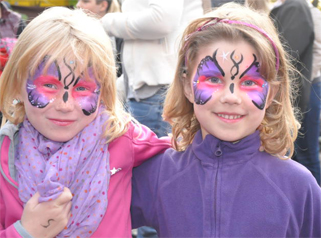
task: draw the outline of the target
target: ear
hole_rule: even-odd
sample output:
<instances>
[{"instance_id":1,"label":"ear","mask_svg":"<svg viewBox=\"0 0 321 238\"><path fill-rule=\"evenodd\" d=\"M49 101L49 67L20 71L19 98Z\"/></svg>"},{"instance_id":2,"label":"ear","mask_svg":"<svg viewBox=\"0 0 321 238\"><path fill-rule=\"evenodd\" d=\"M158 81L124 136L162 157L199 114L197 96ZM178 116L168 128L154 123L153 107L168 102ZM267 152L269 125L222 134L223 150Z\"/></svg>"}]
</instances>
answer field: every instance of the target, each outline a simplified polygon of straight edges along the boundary
<instances>
[{"instance_id":1,"label":"ear","mask_svg":"<svg viewBox=\"0 0 321 238\"><path fill-rule=\"evenodd\" d=\"M274 86L270 87L270 89L267 103L266 104L266 108L268 108L271 104L279 89L279 86Z\"/></svg>"},{"instance_id":2,"label":"ear","mask_svg":"<svg viewBox=\"0 0 321 238\"><path fill-rule=\"evenodd\" d=\"M187 99L193 104L194 102L194 95L190 80L186 77L186 73L185 75L184 73L181 79L183 83L184 91L184 93Z\"/></svg>"},{"instance_id":3,"label":"ear","mask_svg":"<svg viewBox=\"0 0 321 238\"><path fill-rule=\"evenodd\" d=\"M108 7L108 2L106 1L102 1L100 4L100 11L106 13L108 13L106 11Z\"/></svg>"}]
</instances>

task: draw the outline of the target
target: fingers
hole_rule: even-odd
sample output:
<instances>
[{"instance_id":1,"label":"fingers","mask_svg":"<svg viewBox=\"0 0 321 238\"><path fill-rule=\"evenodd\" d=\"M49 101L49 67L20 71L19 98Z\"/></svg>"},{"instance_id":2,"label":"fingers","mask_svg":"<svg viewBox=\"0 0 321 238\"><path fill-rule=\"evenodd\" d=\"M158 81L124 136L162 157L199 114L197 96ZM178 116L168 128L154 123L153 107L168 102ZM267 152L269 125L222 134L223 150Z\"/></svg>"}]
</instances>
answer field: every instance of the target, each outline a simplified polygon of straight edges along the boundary
<instances>
[{"instance_id":1,"label":"fingers","mask_svg":"<svg viewBox=\"0 0 321 238\"><path fill-rule=\"evenodd\" d=\"M29 205L27 206L34 207L39 204L39 200L38 202L40 196L39 192L37 192L28 200L27 204Z\"/></svg>"},{"instance_id":2,"label":"fingers","mask_svg":"<svg viewBox=\"0 0 321 238\"><path fill-rule=\"evenodd\" d=\"M64 187L64 190L60 196L56 199L55 200L55 204L59 206L69 202L70 200L71 202L72 196L72 195L70 191L67 187Z\"/></svg>"}]
</instances>

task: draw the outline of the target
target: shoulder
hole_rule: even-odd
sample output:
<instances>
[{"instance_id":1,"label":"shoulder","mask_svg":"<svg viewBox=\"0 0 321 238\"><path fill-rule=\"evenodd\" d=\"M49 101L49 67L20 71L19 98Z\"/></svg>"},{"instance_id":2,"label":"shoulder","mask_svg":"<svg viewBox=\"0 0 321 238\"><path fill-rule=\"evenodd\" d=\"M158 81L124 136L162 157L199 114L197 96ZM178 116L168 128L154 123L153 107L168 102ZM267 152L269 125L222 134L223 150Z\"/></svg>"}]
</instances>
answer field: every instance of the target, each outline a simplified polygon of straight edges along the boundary
<instances>
[{"instance_id":1,"label":"shoulder","mask_svg":"<svg viewBox=\"0 0 321 238\"><path fill-rule=\"evenodd\" d=\"M141 165L134 169L134 175L143 176L155 176L157 173L157 177L160 183L171 180L175 176L179 176L187 171L193 164L197 162L192 154L193 154L190 148L185 151L181 152L177 151L172 148L169 148L163 153L157 155L148 160Z\"/></svg>"},{"instance_id":2,"label":"shoulder","mask_svg":"<svg viewBox=\"0 0 321 238\"><path fill-rule=\"evenodd\" d=\"M7 122L2 128L1 126L0 133L0 140L3 141L4 137L7 136L9 137L12 142L14 139L14 135L15 137L16 133L18 133L20 125L19 127L19 125L15 125L9 122Z\"/></svg>"},{"instance_id":3,"label":"shoulder","mask_svg":"<svg viewBox=\"0 0 321 238\"><path fill-rule=\"evenodd\" d=\"M312 188L316 191L321 191L315 179L307 168L293 160L289 158L285 159L281 159L273 156L266 153L261 153L257 159L252 160L253 165L255 166L257 170L266 180L271 185L278 189L284 193L292 194L295 193L298 195L308 191L308 190Z\"/></svg>"},{"instance_id":4,"label":"shoulder","mask_svg":"<svg viewBox=\"0 0 321 238\"><path fill-rule=\"evenodd\" d=\"M127 131L121 136L112 141L111 144L115 144L120 142L120 141L129 143L129 142L137 145L142 144L147 144L152 145L163 144L168 147L170 147L170 138L168 137L164 137L158 138L156 134L150 129L147 127L143 125L134 123L135 122L130 122L128 125Z\"/></svg>"}]
</instances>

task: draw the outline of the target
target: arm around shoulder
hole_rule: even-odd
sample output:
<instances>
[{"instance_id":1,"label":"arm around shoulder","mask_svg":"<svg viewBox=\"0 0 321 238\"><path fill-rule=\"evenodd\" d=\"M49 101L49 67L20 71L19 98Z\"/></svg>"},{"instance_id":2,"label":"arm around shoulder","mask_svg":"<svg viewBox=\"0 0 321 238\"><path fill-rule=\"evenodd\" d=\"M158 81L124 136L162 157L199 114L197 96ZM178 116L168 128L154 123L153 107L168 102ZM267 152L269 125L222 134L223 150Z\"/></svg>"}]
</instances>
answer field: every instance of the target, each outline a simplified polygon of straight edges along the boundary
<instances>
[{"instance_id":1,"label":"arm around shoulder","mask_svg":"<svg viewBox=\"0 0 321 238\"><path fill-rule=\"evenodd\" d=\"M160 170L161 163L163 158L163 153L152 158L141 165L133 169L132 186L132 193L131 212L132 224L133 228L135 228L146 225L151 226L155 228L157 227L157 218L155 215L155 210L157 201L158 187L158 181Z\"/></svg>"}]
</instances>

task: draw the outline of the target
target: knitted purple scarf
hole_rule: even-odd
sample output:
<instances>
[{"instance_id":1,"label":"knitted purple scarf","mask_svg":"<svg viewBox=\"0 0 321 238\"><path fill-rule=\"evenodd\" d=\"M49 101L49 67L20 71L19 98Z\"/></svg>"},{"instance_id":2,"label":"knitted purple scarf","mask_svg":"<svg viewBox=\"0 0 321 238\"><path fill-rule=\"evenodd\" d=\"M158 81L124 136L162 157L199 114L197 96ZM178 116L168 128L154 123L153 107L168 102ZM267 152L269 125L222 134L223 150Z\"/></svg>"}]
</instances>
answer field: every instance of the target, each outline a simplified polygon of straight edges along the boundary
<instances>
[{"instance_id":1,"label":"knitted purple scarf","mask_svg":"<svg viewBox=\"0 0 321 238\"><path fill-rule=\"evenodd\" d=\"M73 236L88 237L92 235L99 225L106 211L108 202L107 197L110 175L108 146L106 139L102 139L105 129L104 124L108 118L108 114L100 107L97 117L77 135L69 141L64 143L51 141L42 135L25 119L20 128L19 135L19 145L17 146L15 164L18 173L19 195L24 204L38 191L40 194L39 202L49 201L58 197L66 186L70 189L73 195L71 211L72 215L70 218L66 229L61 232L57 237Z\"/></svg>"}]
</instances>

